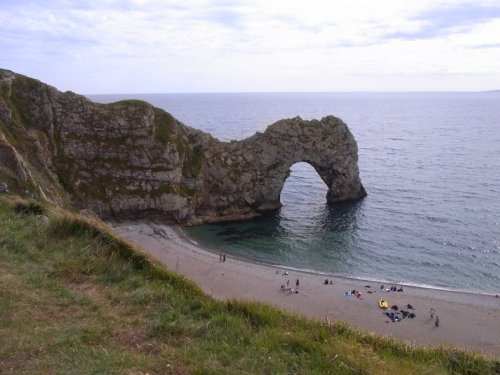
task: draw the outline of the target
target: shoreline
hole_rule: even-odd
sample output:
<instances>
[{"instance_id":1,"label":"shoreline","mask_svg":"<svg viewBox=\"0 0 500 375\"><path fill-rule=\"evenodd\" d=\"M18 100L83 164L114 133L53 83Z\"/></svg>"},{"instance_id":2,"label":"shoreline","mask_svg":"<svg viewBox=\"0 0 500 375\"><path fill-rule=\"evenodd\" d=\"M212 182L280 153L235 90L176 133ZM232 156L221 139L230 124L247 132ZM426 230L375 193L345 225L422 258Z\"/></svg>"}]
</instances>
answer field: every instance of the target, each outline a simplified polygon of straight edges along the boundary
<instances>
[{"instance_id":1,"label":"shoreline","mask_svg":"<svg viewBox=\"0 0 500 375\"><path fill-rule=\"evenodd\" d=\"M441 345L458 347L489 356L500 357L500 298L488 294L432 288L384 282L388 287L392 285L403 286L404 292L388 292L380 290L380 281L352 278L318 273L267 264L229 256L226 262L220 262L218 253L202 246L190 238L178 227L158 224L133 222L135 223L107 223L111 228L122 237L130 241L171 270L194 282L207 294L218 300L236 299L267 303L281 309L322 321L344 321L353 328L402 339L419 346L434 346ZM389 306L396 305L401 309L410 303L414 308L415 318L392 322L378 306L378 299L388 299ZM296 289L296 279L300 280L299 293L292 293L281 288L288 279L291 289ZM441 324L437 328L429 315L430 308L435 308ZM353 289L362 293L360 298L344 295ZM324 284L325 279L331 280L332 284Z\"/></svg>"},{"instance_id":2,"label":"shoreline","mask_svg":"<svg viewBox=\"0 0 500 375\"><path fill-rule=\"evenodd\" d=\"M456 293L495 297L500 297L500 294L492 291L490 292L484 292L475 290L455 289L451 287L445 287L422 284L414 283L397 282L367 277L359 277L334 274L320 271L296 268L296 267L281 265L245 258L235 255L230 255L232 259L236 259L246 263L286 270L290 270L295 272L325 277L363 282L364 283L373 283L395 285L406 287L418 288L426 290L432 290ZM197 247L203 251L216 255L221 252L201 244L192 238L179 226L169 225L179 237Z\"/></svg>"}]
</instances>

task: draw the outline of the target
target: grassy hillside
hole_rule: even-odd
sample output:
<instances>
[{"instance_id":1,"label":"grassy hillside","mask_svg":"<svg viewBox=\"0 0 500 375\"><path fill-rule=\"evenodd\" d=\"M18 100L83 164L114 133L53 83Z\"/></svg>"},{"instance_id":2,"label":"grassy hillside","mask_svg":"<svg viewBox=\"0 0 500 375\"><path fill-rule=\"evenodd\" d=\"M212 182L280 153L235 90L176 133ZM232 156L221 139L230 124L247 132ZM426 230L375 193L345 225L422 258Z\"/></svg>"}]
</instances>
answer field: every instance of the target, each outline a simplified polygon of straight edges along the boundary
<instances>
[{"instance_id":1,"label":"grassy hillside","mask_svg":"<svg viewBox=\"0 0 500 375\"><path fill-rule=\"evenodd\" d=\"M327 326L259 304L234 301L223 303L212 300L191 283L154 263L136 248L112 235L99 225L63 211L34 202L17 203L5 195L0 201L0 374L290 374L500 374L500 363L460 351L439 349L427 350L416 349L398 341L358 333L341 324Z\"/></svg>"}]
</instances>

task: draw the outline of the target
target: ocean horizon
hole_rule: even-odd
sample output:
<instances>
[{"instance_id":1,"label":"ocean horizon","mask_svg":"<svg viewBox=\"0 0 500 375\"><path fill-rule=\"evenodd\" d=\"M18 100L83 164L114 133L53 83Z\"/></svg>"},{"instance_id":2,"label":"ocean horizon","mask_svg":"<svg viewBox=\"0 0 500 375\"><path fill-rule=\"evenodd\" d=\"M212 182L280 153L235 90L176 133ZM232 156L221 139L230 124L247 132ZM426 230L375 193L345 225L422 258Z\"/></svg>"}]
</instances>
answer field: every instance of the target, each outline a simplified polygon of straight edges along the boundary
<instances>
[{"instance_id":1,"label":"ocean horizon","mask_svg":"<svg viewBox=\"0 0 500 375\"><path fill-rule=\"evenodd\" d=\"M122 97L125 99L137 99L140 97L151 95L214 95L251 94L294 94L292 95L301 94L376 94L430 94L434 93L441 94L495 94L500 93L500 89L493 89L489 90L409 90L395 91L387 90L375 91L371 90L363 91L294 91L222 91L218 92L214 91L182 92L139 92L135 93L131 92L125 93L87 93L81 94L97 102L110 103L109 99L112 98L118 100L123 100L119 98Z\"/></svg>"}]
</instances>

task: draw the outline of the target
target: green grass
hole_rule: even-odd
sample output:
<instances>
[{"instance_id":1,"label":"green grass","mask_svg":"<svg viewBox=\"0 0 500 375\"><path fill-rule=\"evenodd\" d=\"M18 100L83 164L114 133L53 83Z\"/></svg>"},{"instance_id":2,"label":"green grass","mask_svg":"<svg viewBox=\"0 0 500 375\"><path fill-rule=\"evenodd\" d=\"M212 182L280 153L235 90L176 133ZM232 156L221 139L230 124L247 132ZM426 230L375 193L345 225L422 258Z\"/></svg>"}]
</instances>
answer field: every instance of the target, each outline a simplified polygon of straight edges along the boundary
<instances>
[{"instance_id":1,"label":"green grass","mask_svg":"<svg viewBox=\"0 0 500 375\"><path fill-rule=\"evenodd\" d=\"M196 148L191 151L189 148L188 157L183 166L183 175L189 177L194 178L198 176L202 168L204 161L203 153L200 149L196 149Z\"/></svg>"},{"instance_id":2,"label":"green grass","mask_svg":"<svg viewBox=\"0 0 500 375\"><path fill-rule=\"evenodd\" d=\"M173 129L175 126L175 118L169 113L163 111L155 113L155 137L159 140L165 143L168 143L172 141L172 137Z\"/></svg>"},{"instance_id":3,"label":"green grass","mask_svg":"<svg viewBox=\"0 0 500 375\"><path fill-rule=\"evenodd\" d=\"M185 160L183 167L183 175L193 178L197 177L203 165L204 159L203 153L199 148L192 149L189 144L188 140L181 134L174 131L176 127L176 120L169 112L159 111L155 115L155 138L164 143L174 143L180 156L184 158Z\"/></svg>"},{"instance_id":4,"label":"green grass","mask_svg":"<svg viewBox=\"0 0 500 375\"><path fill-rule=\"evenodd\" d=\"M296 315L287 314L262 304L237 301L217 302L205 295L192 283L158 265L138 249L117 238L99 224L51 207L41 202L17 202L5 196L0 202L0 374L291 374L500 374L500 362L486 359L466 352L447 349L418 349L399 341L356 332L340 322L329 327Z\"/></svg>"},{"instance_id":5,"label":"green grass","mask_svg":"<svg viewBox=\"0 0 500 375\"><path fill-rule=\"evenodd\" d=\"M151 107L151 106L152 105L147 102L142 100L132 99L125 99L127 100L123 100L115 102L110 104L110 106L126 106L126 107L130 106L137 107L143 109L147 109Z\"/></svg>"}]
</instances>

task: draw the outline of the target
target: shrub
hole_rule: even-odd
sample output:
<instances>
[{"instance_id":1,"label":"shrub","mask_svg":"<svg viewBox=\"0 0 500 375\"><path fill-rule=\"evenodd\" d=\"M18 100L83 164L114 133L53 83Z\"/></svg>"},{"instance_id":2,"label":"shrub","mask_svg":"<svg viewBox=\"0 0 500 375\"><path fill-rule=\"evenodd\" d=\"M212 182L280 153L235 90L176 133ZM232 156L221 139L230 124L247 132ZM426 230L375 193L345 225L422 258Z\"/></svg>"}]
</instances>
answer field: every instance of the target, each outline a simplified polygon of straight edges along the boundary
<instances>
[{"instance_id":1,"label":"shrub","mask_svg":"<svg viewBox=\"0 0 500 375\"><path fill-rule=\"evenodd\" d=\"M14 207L14 212L19 213L17 214L32 215L37 216L46 214L46 208L37 202L33 201L27 201L29 202L21 201L17 201Z\"/></svg>"}]
</instances>

